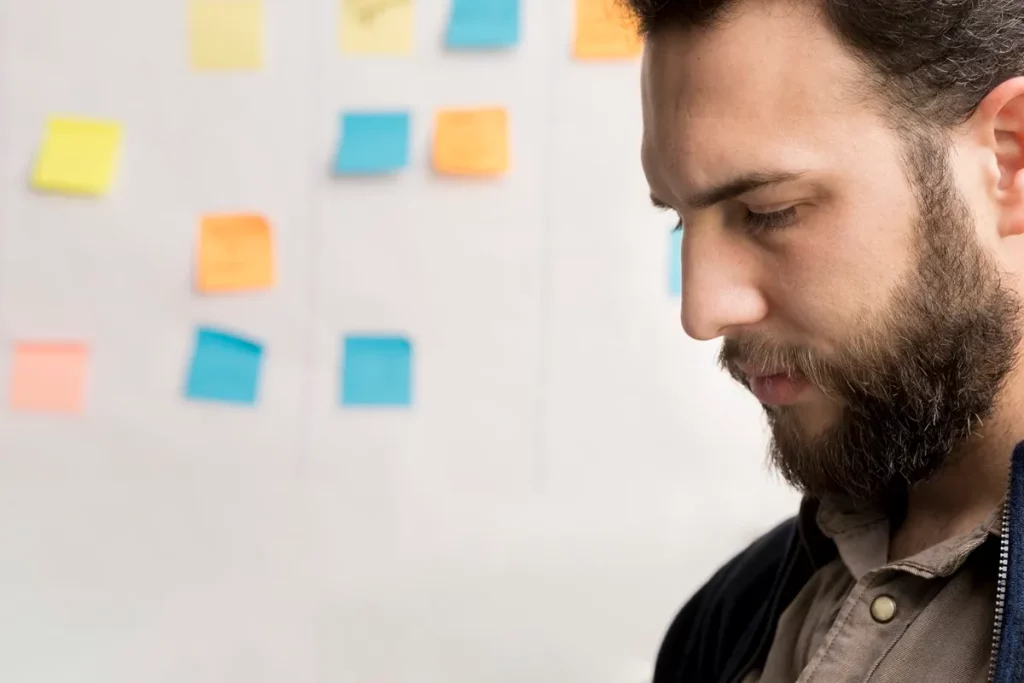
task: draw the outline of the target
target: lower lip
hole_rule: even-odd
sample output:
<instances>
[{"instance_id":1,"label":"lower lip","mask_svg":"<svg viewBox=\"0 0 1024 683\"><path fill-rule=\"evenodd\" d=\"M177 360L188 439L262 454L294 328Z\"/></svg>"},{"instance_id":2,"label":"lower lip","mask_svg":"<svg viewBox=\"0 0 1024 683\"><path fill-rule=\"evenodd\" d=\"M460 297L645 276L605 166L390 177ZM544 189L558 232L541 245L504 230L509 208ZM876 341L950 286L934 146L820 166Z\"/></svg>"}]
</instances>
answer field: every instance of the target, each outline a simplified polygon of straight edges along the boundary
<instances>
[{"instance_id":1,"label":"lower lip","mask_svg":"<svg viewBox=\"0 0 1024 683\"><path fill-rule=\"evenodd\" d=\"M809 386L805 380L782 374L767 376L752 377L748 379L749 389L762 404L773 406L784 406L798 403L802 395Z\"/></svg>"}]
</instances>

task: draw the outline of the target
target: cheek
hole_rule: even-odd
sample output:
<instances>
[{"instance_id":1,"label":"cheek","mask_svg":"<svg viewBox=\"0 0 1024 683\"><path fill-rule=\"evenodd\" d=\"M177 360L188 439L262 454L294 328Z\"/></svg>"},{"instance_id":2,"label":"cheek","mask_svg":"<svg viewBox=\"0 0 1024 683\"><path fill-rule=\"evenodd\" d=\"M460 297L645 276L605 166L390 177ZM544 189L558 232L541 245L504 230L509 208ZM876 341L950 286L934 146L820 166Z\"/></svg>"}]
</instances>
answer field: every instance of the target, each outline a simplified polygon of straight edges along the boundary
<instances>
[{"instance_id":1,"label":"cheek","mask_svg":"<svg viewBox=\"0 0 1024 683\"><path fill-rule=\"evenodd\" d=\"M912 273L913 230L906 214L882 211L876 207L875 211L838 211L819 216L817 221L800 229L776 255L774 290L769 296L779 316L809 344L823 349L830 348L875 321L890 303L893 293L901 282Z\"/></svg>"}]
</instances>

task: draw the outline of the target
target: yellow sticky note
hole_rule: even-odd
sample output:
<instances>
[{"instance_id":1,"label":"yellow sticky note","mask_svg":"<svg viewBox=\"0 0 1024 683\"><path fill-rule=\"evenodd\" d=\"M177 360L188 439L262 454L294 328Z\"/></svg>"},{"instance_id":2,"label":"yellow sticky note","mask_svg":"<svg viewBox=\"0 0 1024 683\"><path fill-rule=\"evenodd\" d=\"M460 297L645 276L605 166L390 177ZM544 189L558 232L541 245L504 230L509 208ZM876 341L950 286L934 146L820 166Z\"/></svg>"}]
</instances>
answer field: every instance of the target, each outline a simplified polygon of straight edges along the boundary
<instances>
[{"instance_id":1,"label":"yellow sticky note","mask_svg":"<svg viewBox=\"0 0 1024 683\"><path fill-rule=\"evenodd\" d=\"M408 54L412 52L413 38L413 7L412 0L341 0L341 19L340 36L342 53L391 54Z\"/></svg>"},{"instance_id":2,"label":"yellow sticky note","mask_svg":"<svg viewBox=\"0 0 1024 683\"><path fill-rule=\"evenodd\" d=\"M446 174L491 176L503 173L509 168L509 147L508 118L506 110L501 108L483 108L479 109L449 110L440 112L436 119L433 152L433 164L436 171Z\"/></svg>"},{"instance_id":3,"label":"yellow sticky note","mask_svg":"<svg viewBox=\"0 0 1024 683\"><path fill-rule=\"evenodd\" d=\"M87 345L80 343L20 343L15 345L9 398L11 409L16 411L73 414L82 412L84 401L85 379L89 353Z\"/></svg>"},{"instance_id":4,"label":"yellow sticky note","mask_svg":"<svg viewBox=\"0 0 1024 683\"><path fill-rule=\"evenodd\" d=\"M197 287L200 292L219 292L264 289L272 286L274 278L273 249L270 225L263 216L244 214L223 214L204 217L201 222L198 254Z\"/></svg>"},{"instance_id":5,"label":"yellow sticky note","mask_svg":"<svg viewBox=\"0 0 1024 683\"><path fill-rule=\"evenodd\" d=\"M194 69L201 70L240 70L261 68L263 63L264 17L262 0L189 0L189 27L191 62Z\"/></svg>"},{"instance_id":6,"label":"yellow sticky note","mask_svg":"<svg viewBox=\"0 0 1024 683\"><path fill-rule=\"evenodd\" d=\"M84 195L101 195L108 191L113 181L120 153L121 127L116 122L74 118L53 117L48 120L44 140L37 157L32 177L32 185L39 190Z\"/></svg>"},{"instance_id":7,"label":"yellow sticky note","mask_svg":"<svg viewBox=\"0 0 1024 683\"><path fill-rule=\"evenodd\" d=\"M636 24L625 9L621 0L576 0L576 33L574 51L575 56L580 59L604 59L631 58L640 54L642 50L642 39L639 35Z\"/></svg>"}]
</instances>

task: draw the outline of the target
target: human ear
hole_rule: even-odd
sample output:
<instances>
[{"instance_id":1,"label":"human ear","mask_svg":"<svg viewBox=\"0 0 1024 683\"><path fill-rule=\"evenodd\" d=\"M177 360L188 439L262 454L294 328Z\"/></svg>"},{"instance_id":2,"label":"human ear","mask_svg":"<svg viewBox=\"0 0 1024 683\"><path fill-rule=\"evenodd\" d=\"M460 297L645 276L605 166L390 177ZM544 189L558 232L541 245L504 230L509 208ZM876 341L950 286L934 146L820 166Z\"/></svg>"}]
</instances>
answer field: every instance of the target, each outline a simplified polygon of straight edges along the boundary
<instances>
[{"instance_id":1,"label":"human ear","mask_svg":"<svg viewBox=\"0 0 1024 683\"><path fill-rule=\"evenodd\" d=\"M1024 76L1005 81L992 91L979 105L978 112L984 129L983 142L994 156L998 170L997 181L993 190L1000 209L999 236L1024 235Z\"/></svg>"}]
</instances>

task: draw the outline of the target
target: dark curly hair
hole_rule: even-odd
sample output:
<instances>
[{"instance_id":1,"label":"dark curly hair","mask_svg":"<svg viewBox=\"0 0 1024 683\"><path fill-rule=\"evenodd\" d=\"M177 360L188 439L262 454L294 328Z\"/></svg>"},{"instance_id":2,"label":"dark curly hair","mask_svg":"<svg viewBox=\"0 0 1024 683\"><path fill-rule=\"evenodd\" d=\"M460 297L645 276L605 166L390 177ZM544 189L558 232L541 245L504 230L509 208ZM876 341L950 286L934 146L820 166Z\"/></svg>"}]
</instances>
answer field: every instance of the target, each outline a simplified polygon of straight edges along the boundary
<instances>
[{"instance_id":1,"label":"dark curly hair","mask_svg":"<svg viewBox=\"0 0 1024 683\"><path fill-rule=\"evenodd\" d=\"M968 120L988 93L1005 80L1024 74L1024 0L805 0L814 4L835 35L866 67L875 91L904 122L937 130L949 128ZM622 0L636 19L642 34L653 34L665 28L703 28L728 19L728 12L747 0Z\"/></svg>"}]
</instances>

